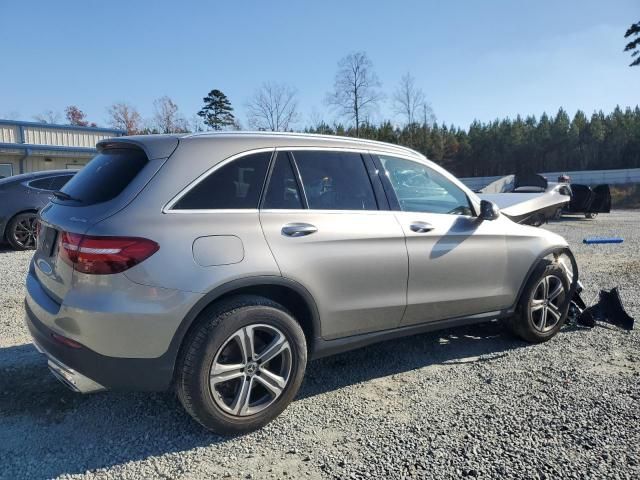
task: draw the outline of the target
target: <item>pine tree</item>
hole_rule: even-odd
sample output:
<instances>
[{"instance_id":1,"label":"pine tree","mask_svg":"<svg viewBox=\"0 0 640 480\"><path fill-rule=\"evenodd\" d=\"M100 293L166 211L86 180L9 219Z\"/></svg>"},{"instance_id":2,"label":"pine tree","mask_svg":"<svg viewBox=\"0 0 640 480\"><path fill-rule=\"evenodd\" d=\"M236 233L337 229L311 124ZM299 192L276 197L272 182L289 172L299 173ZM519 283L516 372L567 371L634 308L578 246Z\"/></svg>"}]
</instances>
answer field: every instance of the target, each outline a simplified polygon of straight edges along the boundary
<instances>
[{"instance_id":1,"label":"pine tree","mask_svg":"<svg viewBox=\"0 0 640 480\"><path fill-rule=\"evenodd\" d=\"M213 89L207 96L203 98L204 106L197 114L204 119L204 123L214 130L222 130L226 127L233 127L235 124L235 118L233 114L233 109L229 100L225 94L219 90Z\"/></svg>"}]
</instances>

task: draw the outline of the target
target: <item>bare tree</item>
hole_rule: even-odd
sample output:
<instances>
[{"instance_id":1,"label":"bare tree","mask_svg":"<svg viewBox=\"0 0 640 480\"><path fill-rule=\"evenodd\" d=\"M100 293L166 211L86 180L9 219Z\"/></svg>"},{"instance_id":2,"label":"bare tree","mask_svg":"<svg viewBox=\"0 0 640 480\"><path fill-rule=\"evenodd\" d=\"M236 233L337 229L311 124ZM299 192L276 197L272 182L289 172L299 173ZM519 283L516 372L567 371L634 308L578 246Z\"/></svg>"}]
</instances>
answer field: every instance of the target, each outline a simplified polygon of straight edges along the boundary
<instances>
[{"instance_id":1,"label":"bare tree","mask_svg":"<svg viewBox=\"0 0 640 480\"><path fill-rule=\"evenodd\" d=\"M160 133L184 133L189 129L186 121L179 113L179 109L175 102L168 96L164 96L157 99L153 102L154 111L153 120L153 124Z\"/></svg>"},{"instance_id":2,"label":"bare tree","mask_svg":"<svg viewBox=\"0 0 640 480\"><path fill-rule=\"evenodd\" d=\"M274 82L266 82L259 88L249 100L246 105L249 127L261 130L284 131L289 130L290 126L298 120L297 91L292 87L286 85Z\"/></svg>"},{"instance_id":3,"label":"bare tree","mask_svg":"<svg viewBox=\"0 0 640 480\"><path fill-rule=\"evenodd\" d=\"M356 135L359 137L361 121L378 103L383 97L378 89L381 85L373 69L373 65L366 53L362 51L351 53L339 61L333 89L327 96L326 103L336 108L340 115L354 121L355 125Z\"/></svg>"},{"instance_id":4,"label":"bare tree","mask_svg":"<svg viewBox=\"0 0 640 480\"><path fill-rule=\"evenodd\" d=\"M32 117L37 121L43 123L54 124L59 123L61 118L60 113L56 112L52 110L48 110Z\"/></svg>"},{"instance_id":5,"label":"bare tree","mask_svg":"<svg viewBox=\"0 0 640 480\"><path fill-rule=\"evenodd\" d=\"M137 133L141 130L141 117L136 108L128 104L122 102L120 103L115 103L108 108L109 122L112 127L126 131L129 136Z\"/></svg>"},{"instance_id":6,"label":"bare tree","mask_svg":"<svg viewBox=\"0 0 640 480\"><path fill-rule=\"evenodd\" d=\"M423 90L415 85L415 79L410 73L406 73L401 79L392 99L394 110L397 114L402 115L406 121L406 125L413 125L421 120L427 123L433 123L435 117L430 106L427 102Z\"/></svg>"}]
</instances>

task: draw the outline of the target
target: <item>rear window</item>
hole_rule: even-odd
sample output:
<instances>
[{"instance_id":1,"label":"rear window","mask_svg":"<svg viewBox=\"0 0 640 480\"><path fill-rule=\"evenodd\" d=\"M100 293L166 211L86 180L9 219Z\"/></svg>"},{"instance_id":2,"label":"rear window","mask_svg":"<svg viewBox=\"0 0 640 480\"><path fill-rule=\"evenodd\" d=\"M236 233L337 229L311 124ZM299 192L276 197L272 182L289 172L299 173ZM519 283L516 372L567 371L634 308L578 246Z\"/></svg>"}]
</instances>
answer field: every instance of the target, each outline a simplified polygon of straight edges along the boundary
<instances>
[{"instance_id":1,"label":"rear window","mask_svg":"<svg viewBox=\"0 0 640 480\"><path fill-rule=\"evenodd\" d=\"M61 189L65 193L84 205L96 204L108 201L118 196L143 168L148 162L146 155L141 150L133 149L109 149L98 154Z\"/></svg>"}]
</instances>

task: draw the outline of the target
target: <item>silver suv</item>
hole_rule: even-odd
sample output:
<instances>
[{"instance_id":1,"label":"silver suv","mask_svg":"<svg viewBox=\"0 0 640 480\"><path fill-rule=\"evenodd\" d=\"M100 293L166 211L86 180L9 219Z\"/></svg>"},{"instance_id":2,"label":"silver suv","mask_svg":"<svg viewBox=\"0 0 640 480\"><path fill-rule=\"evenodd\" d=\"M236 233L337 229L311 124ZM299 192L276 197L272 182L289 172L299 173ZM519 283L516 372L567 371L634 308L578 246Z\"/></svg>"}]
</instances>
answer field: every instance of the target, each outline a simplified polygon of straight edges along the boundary
<instances>
[{"instance_id":1,"label":"silver suv","mask_svg":"<svg viewBox=\"0 0 640 480\"><path fill-rule=\"evenodd\" d=\"M451 174L412 150L379 142L310 135L258 133L207 133L203 134L122 137L98 143L98 155L70 181L40 213L38 244L27 279L26 318L36 347L48 357L52 373L75 391L90 392L104 389L157 391L174 388L187 411L206 428L221 433L236 433L258 428L277 416L295 396L302 381L307 361L387 339L448 327L502 318L518 336L535 343L554 337L565 320L578 272L565 240L552 232L513 223L489 202L483 202Z\"/></svg>"}]
</instances>

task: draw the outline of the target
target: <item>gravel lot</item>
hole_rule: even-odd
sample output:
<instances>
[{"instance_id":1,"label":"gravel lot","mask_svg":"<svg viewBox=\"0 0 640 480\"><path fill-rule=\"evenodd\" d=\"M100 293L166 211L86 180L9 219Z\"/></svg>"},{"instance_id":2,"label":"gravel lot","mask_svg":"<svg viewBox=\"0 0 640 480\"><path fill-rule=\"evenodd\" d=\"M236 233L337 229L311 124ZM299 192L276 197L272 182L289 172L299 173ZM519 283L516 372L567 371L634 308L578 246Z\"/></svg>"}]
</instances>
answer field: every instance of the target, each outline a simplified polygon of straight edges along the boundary
<instances>
[{"instance_id":1,"label":"gravel lot","mask_svg":"<svg viewBox=\"0 0 640 480\"><path fill-rule=\"evenodd\" d=\"M393 341L311 363L299 397L277 420L259 432L229 440L206 433L187 416L171 394L99 394L83 396L70 392L50 376L44 361L31 345L23 320L23 281L31 254L0 251L0 478L86 477L91 478L425 478L494 477L529 478L640 478L640 333L628 333L602 325L592 330L568 327L549 343L532 347L508 336L496 322ZM628 313L640 320L640 211L618 211L591 221L576 217L546 226L567 237L576 255L589 300L599 289L620 286ZM592 235L621 235L626 241L621 245L583 246L581 238Z\"/></svg>"}]
</instances>

